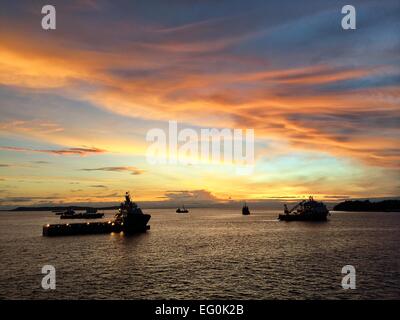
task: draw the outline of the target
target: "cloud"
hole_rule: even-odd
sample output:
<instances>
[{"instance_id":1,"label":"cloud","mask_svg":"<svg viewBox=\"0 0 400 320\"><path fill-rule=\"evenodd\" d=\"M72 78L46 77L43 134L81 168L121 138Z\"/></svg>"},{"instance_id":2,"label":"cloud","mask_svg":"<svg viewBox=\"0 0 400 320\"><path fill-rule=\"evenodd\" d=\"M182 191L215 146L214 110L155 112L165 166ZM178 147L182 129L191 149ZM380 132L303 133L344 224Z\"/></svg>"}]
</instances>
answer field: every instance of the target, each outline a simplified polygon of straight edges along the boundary
<instances>
[{"instance_id":1,"label":"cloud","mask_svg":"<svg viewBox=\"0 0 400 320\"><path fill-rule=\"evenodd\" d=\"M41 196L9 196L0 198L0 204L5 205L17 205L22 202L25 205L32 205L45 204L47 203L53 205L57 204L58 205L69 204L67 203L73 204L74 202L78 203L83 201L87 201L89 203L99 199L103 200L107 198L114 198L120 196L116 193L91 195L85 194L82 190L74 189L69 191L73 194L79 192L79 194L71 196L66 196L64 191L62 195L56 194Z\"/></svg>"},{"instance_id":2,"label":"cloud","mask_svg":"<svg viewBox=\"0 0 400 320\"><path fill-rule=\"evenodd\" d=\"M144 171L144 170L137 168L133 166L117 166L113 167L109 167L91 168L85 168L80 170L87 171L100 171L119 172L129 172L133 175L139 175L145 172Z\"/></svg>"},{"instance_id":3,"label":"cloud","mask_svg":"<svg viewBox=\"0 0 400 320\"><path fill-rule=\"evenodd\" d=\"M12 165L6 164L0 164L0 167L9 167Z\"/></svg>"},{"instance_id":4,"label":"cloud","mask_svg":"<svg viewBox=\"0 0 400 320\"><path fill-rule=\"evenodd\" d=\"M91 185L88 187L95 188L109 188L107 186L103 185Z\"/></svg>"},{"instance_id":5,"label":"cloud","mask_svg":"<svg viewBox=\"0 0 400 320\"><path fill-rule=\"evenodd\" d=\"M12 197L7 197L0 199L4 202L16 203L21 202L31 202L41 200L56 200L61 198L58 196L42 196L44 197L36 196L29 197L21 196L10 196Z\"/></svg>"},{"instance_id":6,"label":"cloud","mask_svg":"<svg viewBox=\"0 0 400 320\"><path fill-rule=\"evenodd\" d=\"M76 102L82 102L94 116L75 123L85 129L65 130L57 123L65 114L62 109L45 113L57 120L48 122L46 117L33 121L21 120L0 126L1 134L23 133L28 138L38 133L44 141L63 135L65 140L51 141L55 145L91 145L92 142L71 142L72 135L81 135L91 123L102 126L103 136L92 134L103 142L108 139L108 144L121 143L120 150L127 150L128 142L109 138L106 131L127 132L122 126L97 121L96 115L102 112L93 107L128 118L141 124L143 118L152 121L173 119L198 127L255 128L256 139L277 142L285 153L304 152L326 153L335 158L346 158L359 163L384 169L398 168L400 162L398 125L400 96L398 53L400 46L398 34L399 1L364 1L357 5L357 18L362 27L355 32L343 32L340 27L341 16L337 1L308 1L304 4L275 1L232 4L222 1L210 11L210 3L206 1L185 6L180 1L166 4L162 1L153 3L151 11L146 4L131 6L126 2L120 6L108 6L101 16L62 9L65 4L55 1L64 14L65 24L53 34L30 27L37 24L36 16L14 8L11 0L0 22L0 85L14 89L17 95L30 97L33 91L38 102L32 109L43 110L40 94L72 98ZM62 154L94 154L98 152L66 149L26 151ZM64 119L79 119L81 109L61 102L71 113ZM125 167L105 167L91 170L142 173ZM9 117L19 103L14 103L1 111ZM326 175L331 174L322 164L317 164ZM96 2L98 9L104 9L105 2ZM83 7L90 8L95 1L87 1ZM107 144L98 146L112 151Z\"/></svg>"},{"instance_id":7,"label":"cloud","mask_svg":"<svg viewBox=\"0 0 400 320\"><path fill-rule=\"evenodd\" d=\"M59 133L64 131L64 128L58 124L54 122L39 120L11 120L13 121L0 122L0 131L6 132L10 131L28 134L32 133L49 134Z\"/></svg>"},{"instance_id":8,"label":"cloud","mask_svg":"<svg viewBox=\"0 0 400 320\"><path fill-rule=\"evenodd\" d=\"M59 155L77 155L84 156L92 154L98 154L108 152L105 150L93 147L77 147L61 149L35 149L19 147L7 146L0 146L0 150L14 151L19 152L30 152L45 153Z\"/></svg>"},{"instance_id":9,"label":"cloud","mask_svg":"<svg viewBox=\"0 0 400 320\"><path fill-rule=\"evenodd\" d=\"M182 201L217 201L222 199L219 199L210 192L206 190L203 189L199 190L195 190L187 191L189 190L179 191L166 191L164 197L169 200Z\"/></svg>"}]
</instances>

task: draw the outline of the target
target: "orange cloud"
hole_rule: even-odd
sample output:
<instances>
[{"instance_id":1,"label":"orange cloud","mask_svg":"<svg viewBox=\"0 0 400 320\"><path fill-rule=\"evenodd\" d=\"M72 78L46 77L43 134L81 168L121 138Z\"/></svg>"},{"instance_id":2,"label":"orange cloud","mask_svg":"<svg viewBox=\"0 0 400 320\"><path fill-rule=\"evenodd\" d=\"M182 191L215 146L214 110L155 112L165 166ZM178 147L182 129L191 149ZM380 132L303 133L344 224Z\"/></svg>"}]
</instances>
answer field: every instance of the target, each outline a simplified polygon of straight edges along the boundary
<instances>
[{"instance_id":1,"label":"orange cloud","mask_svg":"<svg viewBox=\"0 0 400 320\"><path fill-rule=\"evenodd\" d=\"M373 121L374 114L368 115L369 122L353 121L357 113L361 117L372 112L388 112L394 117L399 117L398 107L400 100L398 85L373 88L359 88L349 91L329 90L322 87L345 81L353 81L375 76L393 74L398 71L382 67L357 67L349 68L332 66L325 64L274 70L264 61L254 61L244 58L240 63L251 68L238 71L225 68L210 71L206 66L210 63L232 61L236 58L219 50L239 40L234 37L226 42L216 42L216 47L207 47L207 43L176 40L172 38L159 44L142 42L132 43L107 51L94 51L72 46L67 47L62 38L44 44L36 39L26 39L22 43L14 32L1 32L4 37L0 46L0 83L4 85L44 90L61 89L75 98L91 102L96 106L121 115L154 120L177 120L201 126L255 128L257 138L267 138L286 142L290 148L302 150L316 150L339 156L355 158L368 164L386 167L399 167L398 144L398 129ZM62 131L57 125L50 124L38 126L41 131ZM84 150L67 150L60 150L60 154L87 154ZM31 130L16 122L16 127L26 131ZM78 83L88 84L90 90L79 87ZM171 33L175 30L165 30L158 33ZM315 115L325 115L324 119L317 119ZM35 151L57 153L53 150ZM254 71L254 63L261 67ZM205 55L192 55L198 51Z\"/></svg>"},{"instance_id":2,"label":"orange cloud","mask_svg":"<svg viewBox=\"0 0 400 320\"><path fill-rule=\"evenodd\" d=\"M114 167L108 167L94 168L90 168L82 169L80 170L87 171L100 171L119 172L125 172L123 171L129 172L133 175L139 175L143 173L145 171L138 168L131 166L118 166Z\"/></svg>"},{"instance_id":3,"label":"orange cloud","mask_svg":"<svg viewBox=\"0 0 400 320\"><path fill-rule=\"evenodd\" d=\"M28 121L22 120L16 120L9 122L0 122L0 131L7 132L18 132L28 134L35 133L39 133L44 135L53 134L59 132L63 132L65 129L56 123L48 121L44 121L32 120Z\"/></svg>"}]
</instances>

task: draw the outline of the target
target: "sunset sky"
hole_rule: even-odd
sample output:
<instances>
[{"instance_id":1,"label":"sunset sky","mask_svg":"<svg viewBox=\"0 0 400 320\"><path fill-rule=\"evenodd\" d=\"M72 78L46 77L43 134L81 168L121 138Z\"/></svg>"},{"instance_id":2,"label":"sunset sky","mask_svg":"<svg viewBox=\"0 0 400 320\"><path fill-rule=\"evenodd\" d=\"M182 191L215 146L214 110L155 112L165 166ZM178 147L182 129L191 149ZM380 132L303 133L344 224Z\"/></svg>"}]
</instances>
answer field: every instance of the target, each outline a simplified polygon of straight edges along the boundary
<instances>
[{"instance_id":1,"label":"sunset sky","mask_svg":"<svg viewBox=\"0 0 400 320\"><path fill-rule=\"evenodd\" d=\"M321 200L334 201L347 198L390 197L400 196L400 1L350 1L357 11L357 30L343 30L341 8L348 3L344 1L183 1L132 1L90 0L51 1L57 11L57 29L44 31L41 27L41 7L50 2L1 0L0 13L0 206L120 201L128 189L138 201L207 201L296 199L312 195ZM146 159L146 133L153 128L167 128L170 120L176 120L181 128L214 128L255 129L255 166L252 175L238 176L232 165L221 163L204 163L193 165L150 165Z\"/></svg>"}]
</instances>

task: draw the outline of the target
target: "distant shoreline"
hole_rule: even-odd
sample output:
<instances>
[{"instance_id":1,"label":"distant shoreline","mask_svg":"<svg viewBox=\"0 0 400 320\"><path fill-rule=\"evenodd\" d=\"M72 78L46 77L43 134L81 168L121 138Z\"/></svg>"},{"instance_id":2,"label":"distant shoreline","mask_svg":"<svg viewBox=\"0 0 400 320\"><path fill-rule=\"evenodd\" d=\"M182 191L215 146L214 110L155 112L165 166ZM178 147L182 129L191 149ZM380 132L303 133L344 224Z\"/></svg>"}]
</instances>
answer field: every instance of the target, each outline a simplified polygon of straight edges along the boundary
<instances>
[{"instance_id":1,"label":"distant shoreline","mask_svg":"<svg viewBox=\"0 0 400 320\"><path fill-rule=\"evenodd\" d=\"M329 207L331 207L330 211L361 212L400 212L400 200L389 199L379 201L361 200L348 200L335 204L331 203ZM10 209L0 209L0 212L22 212L45 211L64 211L68 209L72 209L76 211L84 211L88 209L107 210L118 210L120 206L118 205L98 206L94 205L75 205L53 206L22 206ZM210 203L187 203L188 207L195 208L223 209L228 208L233 209L241 206L241 201L236 202L238 203L228 205L224 204L216 204L210 205ZM263 210L282 210L283 203L278 205L276 203L273 207L269 206L264 206L258 202L248 201L249 206L254 209ZM142 203L141 207L144 209L175 209L180 206L177 203L165 205L158 205Z\"/></svg>"},{"instance_id":2,"label":"distant shoreline","mask_svg":"<svg viewBox=\"0 0 400 320\"><path fill-rule=\"evenodd\" d=\"M361 201L359 200L348 200L338 204L333 207L333 211L361 212L400 212L400 200L385 200L376 202L372 202L368 200Z\"/></svg>"},{"instance_id":3,"label":"distant shoreline","mask_svg":"<svg viewBox=\"0 0 400 320\"><path fill-rule=\"evenodd\" d=\"M84 211L88 209L92 209L94 208L98 210L115 210L119 208L119 206L104 207L100 207L80 206L57 206L55 207L19 207L12 209L5 209L0 210L0 211L17 212L41 211L64 211L68 209L72 209L78 211Z\"/></svg>"}]
</instances>

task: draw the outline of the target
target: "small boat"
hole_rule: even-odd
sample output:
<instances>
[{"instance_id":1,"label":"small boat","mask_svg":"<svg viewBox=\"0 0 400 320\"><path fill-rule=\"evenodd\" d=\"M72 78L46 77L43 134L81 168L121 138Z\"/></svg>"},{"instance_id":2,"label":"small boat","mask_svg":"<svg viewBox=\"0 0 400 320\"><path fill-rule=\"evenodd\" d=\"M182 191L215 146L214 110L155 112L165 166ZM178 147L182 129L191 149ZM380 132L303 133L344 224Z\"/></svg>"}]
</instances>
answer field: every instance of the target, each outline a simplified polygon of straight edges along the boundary
<instances>
[{"instance_id":1,"label":"small boat","mask_svg":"<svg viewBox=\"0 0 400 320\"><path fill-rule=\"evenodd\" d=\"M284 214L279 214L278 219L284 221L326 221L329 214L329 211L324 203L320 202L314 200L311 195L308 200L304 200L300 202L291 209L289 210L286 204L284 206Z\"/></svg>"},{"instance_id":2,"label":"small boat","mask_svg":"<svg viewBox=\"0 0 400 320\"><path fill-rule=\"evenodd\" d=\"M250 211L249 208L246 203L245 203L243 207L242 208L242 215L250 215Z\"/></svg>"},{"instance_id":3,"label":"small boat","mask_svg":"<svg viewBox=\"0 0 400 320\"><path fill-rule=\"evenodd\" d=\"M185 208L183 204L182 208L178 208L176 211L176 213L188 213L189 212L188 209Z\"/></svg>"}]
</instances>

